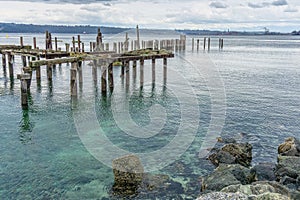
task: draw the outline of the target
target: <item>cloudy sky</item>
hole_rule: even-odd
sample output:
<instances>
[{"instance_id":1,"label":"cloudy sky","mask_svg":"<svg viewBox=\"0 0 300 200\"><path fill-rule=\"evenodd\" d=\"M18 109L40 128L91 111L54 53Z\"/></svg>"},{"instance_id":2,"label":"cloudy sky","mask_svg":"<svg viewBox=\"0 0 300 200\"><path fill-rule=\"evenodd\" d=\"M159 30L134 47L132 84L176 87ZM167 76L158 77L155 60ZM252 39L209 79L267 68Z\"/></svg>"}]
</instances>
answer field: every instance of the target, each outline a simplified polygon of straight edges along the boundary
<instances>
[{"instance_id":1,"label":"cloudy sky","mask_svg":"<svg viewBox=\"0 0 300 200\"><path fill-rule=\"evenodd\" d=\"M37 24L48 24L75 25L84 24L110 26L133 27L137 24L144 28L163 28L180 29L184 28L191 29L209 29L259 31L263 30L263 27L267 27L272 31L278 31L289 32L293 30L300 30L300 0L87 0L83 1L75 0L16 0L6 1L0 0L1 5L0 10L0 22L28 23Z\"/></svg>"}]
</instances>

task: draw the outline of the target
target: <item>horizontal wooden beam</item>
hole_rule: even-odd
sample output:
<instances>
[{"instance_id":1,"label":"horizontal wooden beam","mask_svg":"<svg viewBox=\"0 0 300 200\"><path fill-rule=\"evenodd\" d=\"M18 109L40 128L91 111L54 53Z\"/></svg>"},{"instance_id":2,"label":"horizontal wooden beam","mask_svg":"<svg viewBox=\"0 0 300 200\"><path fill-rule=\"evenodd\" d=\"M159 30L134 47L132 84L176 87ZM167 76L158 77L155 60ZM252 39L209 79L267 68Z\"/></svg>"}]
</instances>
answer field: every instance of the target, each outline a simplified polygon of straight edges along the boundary
<instances>
[{"instance_id":1,"label":"horizontal wooden beam","mask_svg":"<svg viewBox=\"0 0 300 200\"><path fill-rule=\"evenodd\" d=\"M7 50L5 49L10 50L25 49L32 49L32 46L28 45L24 46L12 45L0 45L0 50Z\"/></svg>"},{"instance_id":2,"label":"horizontal wooden beam","mask_svg":"<svg viewBox=\"0 0 300 200\"><path fill-rule=\"evenodd\" d=\"M29 64L30 67L33 68L34 68L45 65L53 65L66 63L71 62L76 62L80 60L80 58L76 57L69 57L67 58L62 58L50 59L35 61L31 61Z\"/></svg>"}]
</instances>

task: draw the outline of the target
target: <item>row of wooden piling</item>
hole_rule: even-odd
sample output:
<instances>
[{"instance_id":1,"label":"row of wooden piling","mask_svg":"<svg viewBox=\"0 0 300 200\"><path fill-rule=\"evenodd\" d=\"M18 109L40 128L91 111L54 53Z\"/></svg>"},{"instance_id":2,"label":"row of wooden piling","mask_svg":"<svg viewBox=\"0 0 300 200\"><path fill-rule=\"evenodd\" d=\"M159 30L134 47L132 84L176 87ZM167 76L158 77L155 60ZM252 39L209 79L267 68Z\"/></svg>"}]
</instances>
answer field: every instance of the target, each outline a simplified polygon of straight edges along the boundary
<instances>
[{"instance_id":1,"label":"row of wooden piling","mask_svg":"<svg viewBox=\"0 0 300 200\"><path fill-rule=\"evenodd\" d=\"M102 60L94 60L92 67L92 75L94 84L97 84L98 80L98 70L100 67L100 74L101 90L103 94L106 94L108 90L112 92L114 88L114 76L113 63L108 63ZM132 69L132 73L133 79L137 79L137 65L139 61L140 87L142 89L144 85L144 68L145 62L144 58L139 60L127 60L122 62L121 71L121 76L125 81L126 88L128 88L130 84L130 69ZM71 96L76 97L78 89L78 83L81 84L83 83L82 74L82 62L72 62L70 72L70 90ZM152 84L155 85L156 79L156 58L151 59L152 67ZM163 58L163 84L166 84L167 80L167 58Z\"/></svg>"},{"instance_id":2,"label":"row of wooden piling","mask_svg":"<svg viewBox=\"0 0 300 200\"><path fill-rule=\"evenodd\" d=\"M210 51L211 47L211 39L210 37L206 38L208 37L204 37L203 42L203 50L205 51L207 48L207 51ZM224 40L223 38L219 38L219 50L222 50L224 46ZM196 49L198 52L200 48L200 39L196 39ZM192 51L194 51L195 49L195 38L192 38Z\"/></svg>"}]
</instances>

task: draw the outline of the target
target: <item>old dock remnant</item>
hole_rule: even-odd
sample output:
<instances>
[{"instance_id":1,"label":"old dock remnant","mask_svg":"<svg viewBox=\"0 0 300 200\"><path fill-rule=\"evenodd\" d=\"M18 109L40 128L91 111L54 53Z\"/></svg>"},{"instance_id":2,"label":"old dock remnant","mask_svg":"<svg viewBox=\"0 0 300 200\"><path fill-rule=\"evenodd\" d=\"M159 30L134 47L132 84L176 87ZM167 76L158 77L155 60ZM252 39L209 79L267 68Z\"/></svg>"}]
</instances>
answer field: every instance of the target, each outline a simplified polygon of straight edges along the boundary
<instances>
[{"instance_id":1,"label":"old dock remnant","mask_svg":"<svg viewBox=\"0 0 300 200\"><path fill-rule=\"evenodd\" d=\"M155 83L156 75L156 59L163 59L163 81L166 85L167 77L167 58L174 58L173 50L185 50L186 46L186 36L181 36L177 43L174 42L178 40L164 40L140 41L139 29L137 25L137 40L131 42L131 51L129 51L130 41L127 33L125 37L125 42L113 42L113 46L108 43L104 44L102 34L99 28L97 33L96 42L90 42L90 51L86 52L80 35L77 35L77 42L73 36L71 48L69 43L64 43L66 48L64 52L57 43L62 41L56 36L52 41L52 36L50 32L46 31L45 36L45 49L40 49L37 45L37 40L35 36L33 39L33 46L28 45L24 45L24 38L20 36L20 45L0 45L0 54L2 54L2 66L5 71L7 65L9 69L9 76L12 83L14 79L14 56L20 56L23 64L21 65L22 72L17 76L21 84L21 104L24 109L28 109L28 96L31 86L32 79L35 78L38 88L42 82L41 68L46 65L46 75L49 84L52 88L53 76L56 65L66 64L71 63L70 74L70 95L72 99L78 97L78 87L82 89L83 79L83 68L89 65L83 65L83 62L89 61L92 65L92 74L94 85L98 84L98 68L101 68L100 78L101 86L101 90L104 95L108 91L113 92L114 86L114 63L122 63L122 75L126 82L126 89L130 84L130 73L131 67L134 80L137 76L137 68L139 65L140 71L140 88L143 89L145 72L145 60L152 60L152 82ZM144 49L140 49L140 43L143 45ZM110 51L110 46L114 48Z\"/></svg>"}]
</instances>

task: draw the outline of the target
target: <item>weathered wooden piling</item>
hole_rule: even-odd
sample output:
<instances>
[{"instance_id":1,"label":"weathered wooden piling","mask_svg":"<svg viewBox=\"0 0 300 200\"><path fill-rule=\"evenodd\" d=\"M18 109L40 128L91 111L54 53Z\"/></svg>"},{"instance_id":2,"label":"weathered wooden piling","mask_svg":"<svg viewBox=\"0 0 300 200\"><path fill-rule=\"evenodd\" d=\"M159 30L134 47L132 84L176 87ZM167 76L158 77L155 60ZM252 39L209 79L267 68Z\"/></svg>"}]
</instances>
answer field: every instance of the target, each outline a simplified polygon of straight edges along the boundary
<instances>
[{"instance_id":1,"label":"weathered wooden piling","mask_svg":"<svg viewBox=\"0 0 300 200\"><path fill-rule=\"evenodd\" d=\"M125 73L125 62L123 60L121 68L121 77L124 77Z\"/></svg>"},{"instance_id":2,"label":"weathered wooden piling","mask_svg":"<svg viewBox=\"0 0 300 200\"><path fill-rule=\"evenodd\" d=\"M106 93L107 91L107 77L106 79L107 75L107 66L103 65L105 66L102 66L101 71L101 89L102 93Z\"/></svg>"},{"instance_id":3,"label":"weathered wooden piling","mask_svg":"<svg viewBox=\"0 0 300 200\"><path fill-rule=\"evenodd\" d=\"M72 46L74 53L76 50L76 48L75 37L72 37Z\"/></svg>"},{"instance_id":4,"label":"weathered wooden piling","mask_svg":"<svg viewBox=\"0 0 300 200\"><path fill-rule=\"evenodd\" d=\"M77 62L73 62L71 63L70 76L70 84L71 96L76 97L77 95Z\"/></svg>"},{"instance_id":5,"label":"weathered wooden piling","mask_svg":"<svg viewBox=\"0 0 300 200\"><path fill-rule=\"evenodd\" d=\"M69 53L70 51L70 44L66 43L65 42L66 52Z\"/></svg>"},{"instance_id":6,"label":"weathered wooden piling","mask_svg":"<svg viewBox=\"0 0 300 200\"><path fill-rule=\"evenodd\" d=\"M159 50L159 41L157 40L155 40L154 45L154 50Z\"/></svg>"},{"instance_id":7,"label":"weathered wooden piling","mask_svg":"<svg viewBox=\"0 0 300 200\"><path fill-rule=\"evenodd\" d=\"M23 109L27 109L28 107L28 79L30 79L30 74L22 74L20 75L21 89L21 105Z\"/></svg>"},{"instance_id":8,"label":"weathered wooden piling","mask_svg":"<svg viewBox=\"0 0 300 200\"><path fill-rule=\"evenodd\" d=\"M21 56L22 63L23 67L26 67L27 65L26 56Z\"/></svg>"},{"instance_id":9,"label":"weathered wooden piling","mask_svg":"<svg viewBox=\"0 0 300 200\"><path fill-rule=\"evenodd\" d=\"M79 84L82 85L83 84L83 80L82 65L82 61L79 61L77 64L77 68L78 74Z\"/></svg>"},{"instance_id":10,"label":"weathered wooden piling","mask_svg":"<svg viewBox=\"0 0 300 200\"><path fill-rule=\"evenodd\" d=\"M36 37L33 37L33 49L37 49L37 42Z\"/></svg>"},{"instance_id":11,"label":"weathered wooden piling","mask_svg":"<svg viewBox=\"0 0 300 200\"><path fill-rule=\"evenodd\" d=\"M203 47L205 51L206 48L206 37L204 37L204 46Z\"/></svg>"},{"instance_id":12,"label":"weathered wooden piling","mask_svg":"<svg viewBox=\"0 0 300 200\"><path fill-rule=\"evenodd\" d=\"M138 61L134 60L132 65L133 73L133 79L135 80L136 79L137 71L137 62Z\"/></svg>"},{"instance_id":13,"label":"weathered wooden piling","mask_svg":"<svg viewBox=\"0 0 300 200\"><path fill-rule=\"evenodd\" d=\"M223 49L224 45L224 39L222 37L221 42L221 49Z\"/></svg>"},{"instance_id":14,"label":"weathered wooden piling","mask_svg":"<svg viewBox=\"0 0 300 200\"><path fill-rule=\"evenodd\" d=\"M93 42L90 42L90 52L93 52Z\"/></svg>"},{"instance_id":15,"label":"weathered wooden piling","mask_svg":"<svg viewBox=\"0 0 300 200\"><path fill-rule=\"evenodd\" d=\"M81 38L79 34L77 37L78 48L78 52L81 52Z\"/></svg>"},{"instance_id":16,"label":"weathered wooden piling","mask_svg":"<svg viewBox=\"0 0 300 200\"><path fill-rule=\"evenodd\" d=\"M208 51L210 51L210 38L208 38Z\"/></svg>"},{"instance_id":17,"label":"weathered wooden piling","mask_svg":"<svg viewBox=\"0 0 300 200\"><path fill-rule=\"evenodd\" d=\"M26 67L26 56L22 55L21 58L23 67ZM22 49L24 46L23 38L21 35L20 40L20 45Z\"/></svg>"},{"instance_id":18,"label":"weathered wooden piling","mask_svg":"<svg viewBox=\"0 0 300 200\"><path fill-rule=\"evenodd\" d=\"M167 58L163 58L163 81L164 85L166 85L167 79Z\"/></svg>"},{"instance_id":19,"label":"weathered wooden piling","mask_svg":"<svg viewBox=\"0 0 300 200\"><path fill-rule=\"evenodd\" d=\"M126 33L124 45L124 48L125 52L128 52L129 46L129 39L127 31Z\"/></svg>"},{"instance_id":20,"label":"weathered wooden piling","mask_svg":"<svg viewBox=\"0 0 300 200\"><path fill-rule=\"evenodd\" d=\"M36 72L36 76L37 84L39 85L41 81L41 70L40 66L39 66L35 68Z\"/></svg>"},{"instance_id":21,"label":"weathered wooden piling","mask_svg":"<svg viewBox=\"0 0 300 200\"><path fill-rule=\"evenodd\" d=\"M194 51L194 38L192 38L192 51Z\"/></svg>"},{"instance_id":22,"label":"weathered wooden piling","mask_svg":"<svg viewBox=\"0 0 300 200\"><path fill-rule=\"evenodd\" d=\"M176 39L175 42L175 51L177 52L179 49L179 39Z\"/></svg>"},{"instance_id":23,"label":"weathered wooden piling","mask_svg":"<svg viewBox=\"0 0 300 200\"><path fill-rule=\"evenodd\" d=\"M7 54L9 69L9 75L11 80L13 80L14 76L13 61L13 57L11 53L12 52L8 52Z\"/></svg>"},{"instance_id":24,"label":"weathered wooden piling","mask_svg":"<svg viewBox=\"0 0 300 200\"><path fill-rule=\"evenodd\" d=\"M46 38L45 42L46 50L51 49L52 49L52 39L51 32L50 34L47 30L46 32Z\"/></svg>"},{"instance_id":25,"label":"weathered wooden piling","mask_svg":"<svg viewBox=\"0 0 300 200\"><path fill-rule=\"evenodd\" d=\"M139 27L138 24L136 28L137 38L137 49L140 49L140 38Z\"/></svg>"},{"instance_id":26,"label":"weathered wooden piling","mask_svg":"<svg viewBox=\"0 0 300 200\"><path fill-rule=\"evenodd\" d=\"M6 70L6 54L3 53L2 56L2 65L4 70Z\"/></svg>"},{"instance_id":27,"label":"weathered wooden piling","mask_svg":"<svg viewBox=\"0 0 300 200\"><path fill-rule=\"evenodd\" d=\"M129 61L125 61L125 65L126 77L126 86L128 87L130 83L130 72L129 65Z\"/></svg>"},{"instance_id":28,"label":"weathered wooden piling","mask_svg":"<svg viewBox=\"0 0 300 200\"><path fill-rule=\"evenodd\" d=\"M113 51L117 53L117 43L115 41L113 44Z\"/></svg>"},{"instance_id":29,"label":"weathered wooden piling","mask_svg":"<svg viewBox=\"0 0 300 200\"><path fill-rule=\"evenodd\" d=\"M152 60L152 84L155 84L156 72L155 66L156 67L155 65L156 63L155 64L156 61L154 57Z\"/></svg>"},{"instance_id":30,"label":"weathered wooden piling","mask_svg":"<svg viewBox=\"0 0 300 200\"><path fill-rule=\"evenodd\" d=\"M27 81L27 87L29 91L30 89L32 77L32 69L29 67L23 67L23 70L24 74L29 74L30 76L29 80L28 78Z\"/></svg>"},{"instance_id":31,"label":"weathered wooden piling","mask_svg":"<svg viewBox=\"0 0 300 200\"><path fill-rule=\"evenodd\" d=\"M121 42L118 42L118 53L121 53Z\"/></svg>"},{"instance_id":32,"label":"weathered wooden piling","mask_svg":"<svg viewBox=\"0 0 300 200\"><path fill-rule=\"evenodd\" d=\"M23 37L21 35L20 40L20 45L22 49L24 45L23 41Z\"/></svg>"},{"instance_id":33,"label":"weathered wooden piling","mask_svg":"<svg viewBox=\"0 0 300 200\"><path fill-rule=\"evenodd\" d=\"M85 47L84 43L81 43L82 47L81 52L84 53L85 51Z\"/></svg>"},{"instance_id":34,"label":"weathered wooden piling","mask_svg":"<svg viewBox=\"0 0 300 200\"><path fill-rule=\"evenodd\" d=\"M199 50L200 40L198 38L197 41L197 53Z\"/></svg>"},{"instance_id":35,"label":"weathered wooden piling","mask_svg":"<svg viewBox=\"0 0 300 200\"><path fill-rule=\"evenodd\" d=\"M109 63L108 70L108 79L110 91L113 91L114 87L114 83L113 72L113 63Z\"/></svg>"},{"instance_id":36,"label":"weathered wooden piling","mask_svg":"<svg viewBox=\"0 0 300 200\"><path fill-rule=\"evenodd\" d=\"M98 31L96 41L97 48L101 50L104 50L102 49L101 49L102 41L103 43L102 38L102 34L100 28L98 28Z\"/></svg>"},{"instance_id":37,"label":"weathered wooden piling","mask_svg":"<svg viewBox=\"0 0 300 200\"><path fill-rule=\"evenodd\" d=\"M47 68L46 72L47 70L47 75L48 81L52 81L53 75L53 65L49 64L48 63Z\"/></svg>"},{"instance_id":38,"label":"weathered wooden piling","mask_svg":"<svg viewBox=\"0 0 300 200\"><path fill-rule=\"evenodd\" d=\"M144 59L140 59L140 87L143 88L144 80Z\"/></svg>"},{"instance_id":39,"label":"weathered wooden piling","mask_svg":"<svg viewBox=\"0 0 300 200\"><path fill-rule=\"evenodd\" d=\"M97 65L97 60L93 60L92 70L92 74L93 80L96 86L97 82L97 69L98 63Z\"/></svg>"},{"instance_id":40,"label":"weathered wooden piling","mask_svg":"<svg viewBox=\"0 0 300 200\"><path fill-rule=\"evenodd\" d=\"M55 51L59 50L58 49L58 40L56 36L55 38Z\"/></svg>"}]
</instances>

